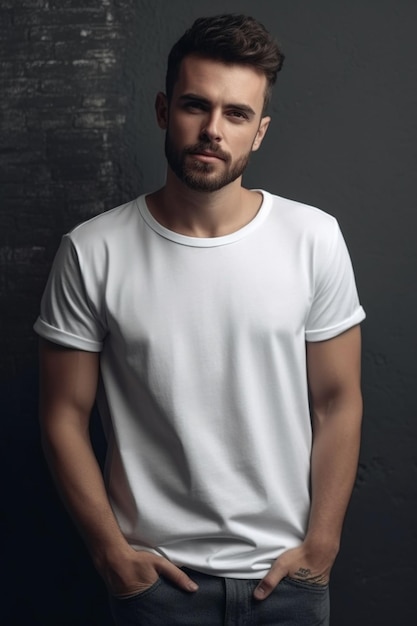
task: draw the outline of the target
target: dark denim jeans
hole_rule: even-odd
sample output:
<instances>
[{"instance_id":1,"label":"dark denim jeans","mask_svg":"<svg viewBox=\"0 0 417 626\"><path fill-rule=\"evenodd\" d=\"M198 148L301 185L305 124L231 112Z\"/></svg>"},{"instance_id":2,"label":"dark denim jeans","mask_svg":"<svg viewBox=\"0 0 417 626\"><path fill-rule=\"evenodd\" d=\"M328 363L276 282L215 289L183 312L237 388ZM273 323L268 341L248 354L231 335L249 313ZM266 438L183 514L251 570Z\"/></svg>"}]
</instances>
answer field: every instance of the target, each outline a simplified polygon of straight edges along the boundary
<instances>
[{"instance_id":1,"label":"dark denim jeans","mask_svg":"<svg viewBox=\"0 0 417 626\"><path fill-rule=\"evenodd\" d=\"M154 585L144 592L127 599L110 598L113 617L117 626L329 626L329 586L318 586L285 578L265 601L256 601L252 595L258 580L242 580L209 576L184 568L193 580L199 584L199 590L194 593L188 593L179 589L165 579L160 578Z\"/></svg>"}]
</instances>

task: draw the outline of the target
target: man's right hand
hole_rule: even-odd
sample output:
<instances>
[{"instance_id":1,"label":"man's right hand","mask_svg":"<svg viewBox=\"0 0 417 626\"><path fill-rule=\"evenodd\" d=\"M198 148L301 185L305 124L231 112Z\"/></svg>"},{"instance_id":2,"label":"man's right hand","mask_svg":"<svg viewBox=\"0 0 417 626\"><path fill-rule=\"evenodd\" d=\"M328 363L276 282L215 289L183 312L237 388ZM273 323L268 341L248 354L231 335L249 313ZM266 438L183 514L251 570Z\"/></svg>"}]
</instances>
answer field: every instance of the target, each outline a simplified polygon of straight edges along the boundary
<instances>
[{"instance_id":1,"label":"man's right hand","mask_svg":"<svg viewBox=\"0 0 417 626\"><path fill-rule=\"evenodd\" d=\"M195 582L190 579L187 574L165 558L146 551L139 551L129 548L128 552L122 556L118 555L117 559L107 560L106 565L98 567L111 595L120 598L125 598L142 593L148 589L162 576L170 581L183 590L194 593L198 588Z\"/></svg>"}]
</instances>

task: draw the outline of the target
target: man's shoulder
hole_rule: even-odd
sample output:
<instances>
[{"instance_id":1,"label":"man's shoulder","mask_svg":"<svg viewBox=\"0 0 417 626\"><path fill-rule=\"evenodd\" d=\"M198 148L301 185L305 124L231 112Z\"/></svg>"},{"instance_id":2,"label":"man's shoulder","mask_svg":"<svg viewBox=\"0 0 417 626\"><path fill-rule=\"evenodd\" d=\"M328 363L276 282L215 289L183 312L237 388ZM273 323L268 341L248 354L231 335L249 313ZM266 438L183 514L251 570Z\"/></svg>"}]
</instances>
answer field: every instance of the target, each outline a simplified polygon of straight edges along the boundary
<instances>
[{"instance_id":1,"label":"man's shoulder","mask_svg":"<svg viewBox=\"0 0 417 626\"><path fill-rule=\"evenodd\" d=\"M270 206L268 228L279 237L298 246L302 243L305 245L319 245L327 243L330 245L335 239L339 230L339 226L336 218L322 209L316 207L299 201L272 194L268 194Z\"/></svg>"},{"instance_id":2,"label":"man's shoulder","mask_svg":"<svg viewBox=\"0 0 417 626\"><path fill-rule=\"evenodd\" d=\"M329 213L315 206L296 200L269 193L271 199L272 207L272 214L279 218L291 221L300 225L323 226L327 225L333 227L337 219Z\"/></svg>"},{"instance_id":3,"label":"man's shoulder","mask_svg":"<svg viewBox=\"0 0 417 626\"><path fill-rule=\"evenodd\" d=\"M128 202L124 203L88 219L75 226L67 235L75 244L82 245L87 242L92 243L114 240L124 236L125 233L134 227L134 223L139 219L139 214L138 205L139 197Z\"/></svg>"}]
</instances>

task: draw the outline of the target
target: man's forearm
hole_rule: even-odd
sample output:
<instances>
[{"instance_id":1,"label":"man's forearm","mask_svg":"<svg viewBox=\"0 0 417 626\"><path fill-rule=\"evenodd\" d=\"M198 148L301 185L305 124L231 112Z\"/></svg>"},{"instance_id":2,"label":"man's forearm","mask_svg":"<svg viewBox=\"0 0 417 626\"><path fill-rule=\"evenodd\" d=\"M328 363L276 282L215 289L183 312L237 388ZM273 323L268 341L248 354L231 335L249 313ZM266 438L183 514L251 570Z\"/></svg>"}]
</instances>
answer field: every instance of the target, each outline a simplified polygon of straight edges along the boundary
<instances>
[{"instance_id":1,"label":"man's forearm","mask_svg":"<svg viewBox=\"0 0 417 626\"><path fill-rule=\"evenodd\" d=\"M314 433L311 466L311 484L312 500L306 542L316 545L320 545L336 555L339 548L343 522L355 479L359 454L362 407L360 391L356 390L349 398L336 399L330 403L325 415L313 417Z\"/></svg>"},{"instance_id":2,"label":"man's forearm","mask_svg":"<svg viewBox=\"0 0 417 626\"><path fill-rule=\"evenodd\" d=\"M56 420L56 425L43 435L43 445L49 466L62 498L68 510L84 539L96 565L100 569L102 561L107 553L130 549L121 532L110 505L106 492L100 468L92 448L88 434L70 422Z\"/></svg>"}]
</instances>

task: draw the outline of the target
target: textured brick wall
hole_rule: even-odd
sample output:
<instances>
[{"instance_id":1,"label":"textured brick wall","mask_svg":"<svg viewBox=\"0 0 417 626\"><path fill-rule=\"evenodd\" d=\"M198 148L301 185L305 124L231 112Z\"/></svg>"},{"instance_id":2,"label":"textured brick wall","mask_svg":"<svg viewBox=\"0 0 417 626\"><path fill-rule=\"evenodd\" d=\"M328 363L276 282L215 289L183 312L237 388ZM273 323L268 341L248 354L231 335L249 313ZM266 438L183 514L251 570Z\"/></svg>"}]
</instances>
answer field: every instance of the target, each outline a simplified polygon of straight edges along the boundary
<instances>
[{"instance_id":1,"label":"textured brick wall","mask_svg":"<svg viewBox=\"0 0 417 626\"><path fill-rule=\"evenodd\" d=\"M0 4L0 92L1 139L0 144L0 299L2 329L0 335L0 370L7 375L28 366L35 352L35 340L31 328L38 309L39 299L54 251L63 232L81 220L119 203L123 199L121 165L124 154L122 136L126 115L126 98L123 85L124 58L133 2L120 0L3 0Z\"/></svg>"}]
</instances>

